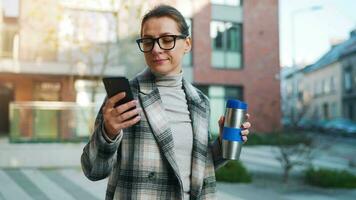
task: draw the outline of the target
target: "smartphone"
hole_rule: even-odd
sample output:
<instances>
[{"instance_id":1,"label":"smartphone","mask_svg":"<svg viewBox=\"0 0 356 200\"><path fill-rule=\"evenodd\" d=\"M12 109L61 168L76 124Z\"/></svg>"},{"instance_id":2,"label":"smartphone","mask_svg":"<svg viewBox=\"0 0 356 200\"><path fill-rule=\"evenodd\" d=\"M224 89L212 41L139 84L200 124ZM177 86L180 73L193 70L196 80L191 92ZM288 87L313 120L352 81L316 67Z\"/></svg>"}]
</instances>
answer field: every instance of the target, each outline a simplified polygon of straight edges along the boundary
<instances>
[{"instance_id":1,"label":"smartphone","mask_svg":"<svg viewBox=\"0 0 356 200\"><path fill-rule=\"evenodd\" d=\"M103 80L104 86L108 96L110 98L117 94L121 92L125 92L126 94L126 96L124 98L117 102L116 103L114 107L124 104L133 100L134 100L132 92L130 88L129 82L127 78L125 77L119 76L117 77L104 77Z\"/></svg>"}]
</instances>

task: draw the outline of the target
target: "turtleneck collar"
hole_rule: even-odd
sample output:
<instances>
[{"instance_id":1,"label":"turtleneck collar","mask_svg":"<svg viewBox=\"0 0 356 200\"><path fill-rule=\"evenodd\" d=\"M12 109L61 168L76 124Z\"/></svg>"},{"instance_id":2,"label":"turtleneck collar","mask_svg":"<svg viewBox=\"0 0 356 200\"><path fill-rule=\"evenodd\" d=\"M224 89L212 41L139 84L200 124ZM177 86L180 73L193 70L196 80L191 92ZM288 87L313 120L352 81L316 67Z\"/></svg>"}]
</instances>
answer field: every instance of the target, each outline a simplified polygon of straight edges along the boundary
<instances>
[{"instance_id":1,"label":"turtleneck collar","mask_svg":"<svg viewBox=\"0 0 356 200\"><path fill-rule=\"evenodd\" d=\"M181 87L182 85L183 72L182 70L179 74L171 75L166 75L158 74L152 71L151 71L152 73L155 77L156 85L159 87Z\"/></svg>"}]
</instances>

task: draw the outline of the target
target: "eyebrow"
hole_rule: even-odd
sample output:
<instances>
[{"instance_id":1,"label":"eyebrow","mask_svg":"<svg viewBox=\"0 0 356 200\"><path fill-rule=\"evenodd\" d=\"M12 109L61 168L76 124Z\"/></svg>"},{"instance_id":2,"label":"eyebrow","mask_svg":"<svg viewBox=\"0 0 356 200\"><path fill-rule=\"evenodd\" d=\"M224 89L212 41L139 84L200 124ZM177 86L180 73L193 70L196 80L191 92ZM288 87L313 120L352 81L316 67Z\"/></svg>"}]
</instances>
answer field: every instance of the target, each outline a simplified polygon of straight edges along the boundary
<instances>
[{"instance_id":1,"label":"eyebrow","mask_svg":"<svg viewBox=\"0 0 356 200\"><path fill-rule=\"evenodd\" d=\"M158 37L168 35L175 35L175 33L168 32L164 32L164 33L159 34ZM146 35L146 34L141 37L149 37L153 38L153 36L151 35Z\"/></svg>"}]
</instances>

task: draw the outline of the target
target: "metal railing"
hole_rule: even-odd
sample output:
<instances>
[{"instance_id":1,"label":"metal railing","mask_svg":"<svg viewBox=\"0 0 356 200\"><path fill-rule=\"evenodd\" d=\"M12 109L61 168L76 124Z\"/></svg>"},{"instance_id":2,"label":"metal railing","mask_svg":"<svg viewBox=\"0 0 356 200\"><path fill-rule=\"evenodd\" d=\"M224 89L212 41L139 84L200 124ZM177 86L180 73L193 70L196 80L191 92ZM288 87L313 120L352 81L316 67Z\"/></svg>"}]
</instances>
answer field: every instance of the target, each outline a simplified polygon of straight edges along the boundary
<instances>
[{"instance_id":1,"label":"metal railing","mask_svg":"<svg viewBox=\"0 0 356 200\"><path fill-rule=\"evenodd\" d=\"M65 142L84 141L88 140L94 126L94 121L99 108L99 106L92 104L84 106L71 102L28 101L30 102L14 102L10 103L10 142Z\"/></svg>"}]
</instances>

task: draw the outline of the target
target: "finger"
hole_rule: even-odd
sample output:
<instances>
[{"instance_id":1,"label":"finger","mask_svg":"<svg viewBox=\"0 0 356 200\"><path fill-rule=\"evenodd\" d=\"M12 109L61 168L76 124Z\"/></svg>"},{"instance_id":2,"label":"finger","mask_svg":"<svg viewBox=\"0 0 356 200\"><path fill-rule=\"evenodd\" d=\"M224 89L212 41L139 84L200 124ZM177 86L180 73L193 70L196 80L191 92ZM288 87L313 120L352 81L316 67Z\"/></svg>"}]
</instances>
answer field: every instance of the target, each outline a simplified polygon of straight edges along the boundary
<instances>
[{"instance_id":1,"label":"finger","mask_svg":"<svg viewBox=\"0 0 356 200\"><path fill-rule=\"evenodd\" d=\"M218 122L219 126L220 134L222 134L224 122L224 116L221 116Z\"/></svg>"},{"instance_id":2,"label":"finger","mask_svg":"<svg viewBox=\"0 0 356 200\"><path fill-rule=\"evenodd\" d=\"M116 110L118 114L119 115L120 115L130 109L135 107L137 105L138 101L137 100L133 100L129 102L124 104L117 107L116 106Z\"/></svg>"},{"instance_id":3,"label":"finger","mask_svg":"<svg viewBox=\"0 0 356 200\"><path fill-rule=\"evenodd\" d=\"M251 127L251 123L249 122L245 122L242 124L242 128L247 129Z\"/></svg>"},{"instance_id":4,"label":"finger","mask_svg":"<svg viewBox=\"0 0 356 200\"><path fill-rule=\"evenodd\" d=\"M109 117L115 116L114 115L113 111L116 110L112 107L109 107L105 104L102 109L102 111L104 118Z\"/></svg>"},{"instance_id":5,"label":"finger","mask_svg":"<svg viewBox=\"0 0 356 200\"><path fill-rule=\"evenodd\" d=\"M243 141L246 142L248 140L247 136L242 136Z\"/></svg>"},{"instance_id":6,"label":"finger","mask_svg":"<svg viewBox=\"0 0 356 200\"><path fill-rule=\"evenodd\" d=\"M142 116L138 116L130 120L128 120L121 124L121 127L122 129L130 127L135 124L139 121L140 121L141 117Z\"/></svg>"},{"instance_id":7,"label":"finger","mask_svg":"<svg viewBox=\"0 0 356 200\"><path fill-rule=\"evenodd\" d=\"M241 135L246 136L249 134L249 130L246 129L246 130L241 131Z\"/></svg>"},{"instance_id":8,"label":"finger","mask_svg":"<svg viewBox=\"0 0 356 200\"><path fill-rule=\"evenodd\" d=\"M123 113L120 118L122 121L125 121L139 114L141 110L140 108L136 108L136 109Z\"/></svg>"},{"instance_id":9,"label":"finger","mask_svg":"<svg viewBox=\"0 0 356 200\"><path fill-rule=\"evenodd\" d=\"M121 92L119 93L108 99L108 100L106 104L107 107L109 108L113 108L117 102L124 98L126 95L126 93L125 92Z\"/></svg>"},{"instance_id":10,"label":"finger","mask_svg":"<svg viewBox=\"0 0 356 200\"><path fill-rule=\"evenodd\" d=\"M246 113L245 117L246 115L246 119L247 121L250 117L250 114Z\"/></svg>"},{"instance_id":11,"label":"finger","mask_svg":"<svg viewBox=\"0 0 356 200\"><path fill-rule=\"evenodd\" d=\"M221 116L218 122L220 127L223 126L224 122L224 116Z\"/></svg>"}]
</instances>

